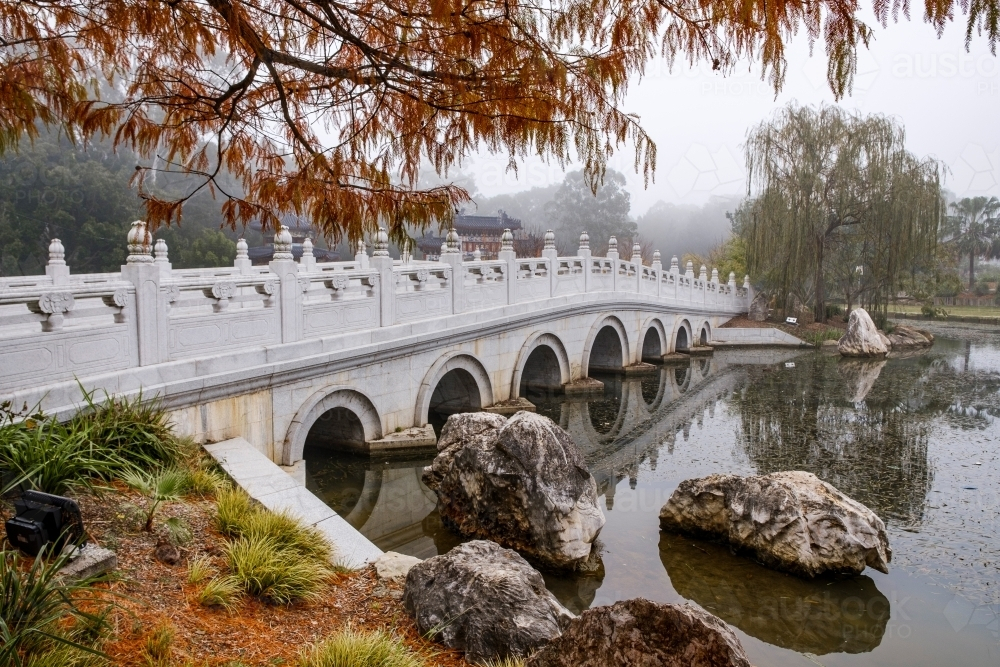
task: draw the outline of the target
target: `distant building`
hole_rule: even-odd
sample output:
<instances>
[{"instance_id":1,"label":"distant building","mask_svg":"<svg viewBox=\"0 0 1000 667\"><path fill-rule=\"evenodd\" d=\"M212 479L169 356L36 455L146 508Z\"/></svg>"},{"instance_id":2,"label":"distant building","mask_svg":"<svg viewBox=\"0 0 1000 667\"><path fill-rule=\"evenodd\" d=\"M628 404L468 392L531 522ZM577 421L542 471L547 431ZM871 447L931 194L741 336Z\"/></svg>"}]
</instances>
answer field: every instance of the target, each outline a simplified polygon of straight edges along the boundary
<instances>
[{"instance_id":1,"label":"distant building","mask_svg":"<svg viewBox=\"0 0 1000 667\"><path fill-rule=\"evenodd\" d=\"M501 209L496 215L472 215L462 212L456 215L453 226L461 238L463 255L471 255L477 248L481 250L484 258L496 258L501 248L501 239L504 229L510 229L515 236L515 243L526 234L520 220L509 216ZM417 241L417 246L427 258L438 258L445 237L426 232Z\"/></svg>"},{"instance_id":2,"label":"distant building","mask_svg":"<svg viewBox=\"0 0 1000 667\"><path fill-rule=\"evenodd\" d=\"M273 243L274 237L274 231L264 235L264 245L248 248L248 254L253 265L266 265L273 259L274 249ZM299 260L303 252L303 243L306 238L312 238L314 231L311 227L293 226L294 221L285 221L293 238L292 253L295 260ZM339 253L332 251L314 247L313 254L318 262L339 261Z\"/></svg>"}]
</instances>

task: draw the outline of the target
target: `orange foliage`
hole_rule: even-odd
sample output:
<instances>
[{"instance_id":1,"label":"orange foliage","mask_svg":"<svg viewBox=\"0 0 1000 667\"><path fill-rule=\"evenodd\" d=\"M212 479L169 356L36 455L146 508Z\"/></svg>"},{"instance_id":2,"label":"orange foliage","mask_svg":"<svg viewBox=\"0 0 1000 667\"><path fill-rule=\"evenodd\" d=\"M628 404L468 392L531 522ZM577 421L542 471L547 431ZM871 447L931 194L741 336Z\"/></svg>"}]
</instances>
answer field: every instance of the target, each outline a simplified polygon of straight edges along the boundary
<instances>
[{"instance_id":1,"label":"orange foliage","mask_svg":"<svg viewBox=\"0 0 1000 667\"><path fill-rule=\"evenodd\" d=\"M272 229L284 213L310 217L331 239L358 238L384 223L398 239L407 223L420 226L447 220L468 195L455 186L416 189L418 170L426 159L440 175L477 149L508 155L511 164L531 153L564 165L575 153L596 185L612 152L628 144L636 146L636 166L648 179L655 164L655 147L634 117L619 108L628 85L657 53L668 59L707 60L725 73L741 58L759 58L772 85L780 87L785 73L784 42L799 29L826 44L829 82L838 96L849 90L857 48L870 40L870 29L857 18L857 0L216 0L0 0L0 153L36 133L39 123L60 125L74 138L108 133L149 161L135 176L152 226L179 220L184 199L161 200L145 185L155 168L187 172L198 177L200 185L225 197L224 222L234 227L256 219ZM969 17L969 32L984 28L992 46L997 40L997 0L957 0ZM926 18L939 29L953 17L956 0L926 0ZM909 11L908 0L875 0L876 16L884 22L890 12ZM241 186L241 192L221 192L217 175L230 172Z\"/></svg>"}]
</instances>

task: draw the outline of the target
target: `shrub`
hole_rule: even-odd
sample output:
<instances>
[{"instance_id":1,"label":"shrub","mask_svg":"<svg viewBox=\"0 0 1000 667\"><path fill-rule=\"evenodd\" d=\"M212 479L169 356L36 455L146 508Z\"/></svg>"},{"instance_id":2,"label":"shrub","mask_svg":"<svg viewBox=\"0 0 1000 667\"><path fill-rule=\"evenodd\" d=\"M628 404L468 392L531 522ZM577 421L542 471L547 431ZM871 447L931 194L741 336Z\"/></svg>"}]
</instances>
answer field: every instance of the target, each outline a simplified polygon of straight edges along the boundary
<instances>
[{"instance_id":1,"label":"shrub","mask_svg":"<svg viewBox=\"0 0 1000 667\"><path fill-rule=\"evenodd\" d=\"M228 563L232 574L249 594L274 603L285 604L298 600L313 600L319 597L323 585L330 576L329 565L320 561L304 557L299 552L282 545L276 538L264 536L252 538L240 537L227 545L226 552Z\"/></svg>"},{"instance_id":2,"label":"shrub","mask_svg":"<svg viewBox=\"0 0 1000 667\"><path fill-rule=\"evenodd\" d=\"M139 491L148 497L150 502L147 508L144 528L145 532L151 532L156 511L162 503L179 500L188 487L189 475L186 471L175 469L165 469L153 474L132 470L126 471L121 475L123 481L132 488Z\"/></svg>"},{"instance_id":3,"label":"shrub","mask_svg":"<svg viewBox=\"0 0 1000 667\"><path fill-rule=\"evenodd\" d=\"M400 639L383 631L365 632L347 628L302 652L299 662L300 667L367 667L377 665L381 667L424 667L428 664L417 654L406 646Z\"/></svg>"},{"instance_id":4,"label":"shrub","mask_svg":"<svg viewBox=\"0 0 1000 667\"><path fill-rule=\"evenodd\" d=\"M48 559L44 550L28 569L23 567L21 558L17 552L0 551L0 665L23 667L33 664L59 664L50 662L71 653L103 657L87 640L87 634L94 634L107 627L105 616L109 604L88 594L88 581L67 583L57 578L57 573L67 562L68 554ZM68 616L79 623L75 633L61 631L60 624ZM92 608L96 604L102 609L96 613L84 612L81 605Z\"/></svg>"},{"instance_id":5,"label":"shrub","mask_svg":"<svg viewBox=\"0 0 1000 667\"><path fill-rule=\"evenodd\" d=\"M62 495L73 487L93 488L94 481L109 479L123 468L124 463L110 447L99 444L86 426L77 424L62 425L44 416L39 416L0 428L0 468L14 476L22 487Z\"/></svg>"},{"instance_id":6,"label":"shrub","mask_svg":"<svg viewBox=\"0 0 1000 667\"><path fill-rule=\"evenodd\" d=\"M949 315L944 308L937 307L929 302L923 304L921 307L921 313L926 316L932 319L941 318L945 318Z\"/></svg>"},{"instance_id":7,"label":"shrub","mask_svg":"<svg viewBox=\"0 0 1000 667\"><path fill-rule=\"evenodd\" d=\"M168 416L158 399L144 400L142 392L131 398L106 395L102 404L94 400L94 392L86 392L81 386L88 409L77 416L72 421L88 425L93 440L109 447L128 463L142 467L177 464L183 452L180 441L172 432Z\"/></svg>"},{"instance_id":8,"label":"shrub","mask_svg":"<svg viewBox=\"0 0 1000 667\"><path fill-rule=\"evenodd\" d=\"M242 583L234 576L217 576L212 578L198 594L198 602L204 606L219 606L230 612L234 609L242 596L243 590Z\"/></svg>"}]
</instances>

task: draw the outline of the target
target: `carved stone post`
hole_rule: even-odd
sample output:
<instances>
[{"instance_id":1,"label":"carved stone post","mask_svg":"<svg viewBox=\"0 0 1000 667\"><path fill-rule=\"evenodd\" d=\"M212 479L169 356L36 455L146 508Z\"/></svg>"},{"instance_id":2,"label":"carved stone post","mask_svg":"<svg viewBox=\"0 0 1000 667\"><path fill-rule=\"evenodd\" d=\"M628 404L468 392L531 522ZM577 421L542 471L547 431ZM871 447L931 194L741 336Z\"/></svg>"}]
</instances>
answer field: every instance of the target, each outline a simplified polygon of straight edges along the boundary
<instances>
[{"instance_id":1,"label":"carved stone post","mask_svg":"<svg viewBox=\"0 0 1000 667\"><path fill-rule=\"evenodd\" d=\"M555 236L553 230L547 230L544 237L544 244L542 252L542 257L548 261L549 289L549 297L554 296L556 291L556 285L558 266L558 252L555 247Z\"/></svg>"},{"instance_id":2,"label":"carved stone post","mask_svg":"<svg viewBox=\"0 0 1000 667\"><path fill-rule=\"evenodd\" d=\"M171 276L172 266L169 260L168 253L168 248L164 239L157 239L155 243L154 250L155 255L154 264L160 269L162 278L168 280Z\"/></svg>"},{"instance_id":3,"label":"carved stone post","mask_svg":"<svg viewBox=\"0 0 1000 667\"><path fill-rule=\"evenodd\" d=\"M590 291L591 275L591 250L589 244L589 234L585 229L580 236L578 255L582 258L584 281L584 292Z\"/></svg>"},{"instance_id":4,"label":"carved stone post","mask_svg":"<svg viewBox=\"0 0 1000 667\"><path fill-rule=\"evenodd\" d=\"M441 261L451 266L452 312L457 313L463 312L464 306L464 288L463 257L460 237L455 229L451 228L447 235L444 247L442 251Z\"/></svg>"},{"instance_id":5,"label":"carved stone post","mask_svg":"<svg viewBox=\"0 0 1000 667\"><path fill-rule=\"evenodd\" d=\"M659 250L654 250L652 266L656 282L656 292L657 296L660 296L662 291L662 282L661 275L663 267L662 268L661 254Z\"/></svg>"},{"instance_id":6,"label":"carved stone post","mask_svg":"<svg viewBox=\"0 0 1000 667\"><path fill-rule=\"evenodd\" d=\"M371 267L377 271L379 276L379 292L378 296L380 307L380 325L384 327L394 324L394 309L395 283L393 271L393 262L388 250L388 234L384 228L379 228L376 234L373 254L370 260Z\"/></svg>"},{"instance_id":7,"label":"carved stone post","mask_svg":"<svg viewBox=\"0 0 1000 667\"><path fill-rule=\"evenodd\" d=\"M369 258L366 250L366 246L363 240L359 240L356 251L355 260L358 264L358 268L369 268Z\"/></svg>"},{"instance_id":8,"label":"carved stone post","mask_svg":"<svg viewBox=\"0 0 1000 667\"><path fill-rule=\"evenodd\" d=\"M300 268L303 272L309 272L315 269L316 260L313 251L313 244L310 238L306 237L303 242L303 251L299 262Z\"/></svg>"},{"instance_id":9,"label":"carved stone post","mask_svg":"<svg viewBox=\"0 0 1000 667\"><path fill-rule=\"evenodd\" d=\"M248 244L242 236L237 242L237 254L234 263L234 267L238 269L241 274L249 274L252 269L252 263L248 255Z\"/></svg>"},{"instance_id":10,"label":"carved stone post","mask_svg":"<svg viewBox=\"0 0 1000 667\"><path fill-rule=\"evenodd\" d=\"M52 281L52 285L61 285L67 283L69 278L69 268L65 261L65 250L63 245L58 238L53 238L49 246L49 258L46 267L46 274Z\"/></svg>"},{"instance_id":11,"label":"carved stone post","mask_svg":"<svg viewBox=\"0 0 1000 667\"><path fill-rule=\"evenodd\" d=\"M512 304L516 302L516 281L517 275L516 254L513 247L513 236L510 229L504 229L501 239L501 249L497 256L499 260L506 263L505 279L507 283L507 303Z\"/></svg>"},{"instance_id":12,"label":"carved stone post","mask_svg":"<svg viewBox=\"0 0 1000 667\"><path fill-rule=\"evenodd\" d=\"M302 289L299 279L299 268L292 255L292 237L286 225L281 225L274 237L273 247L274 249L273 258L269 265L270 270L276 275L279 281L279 294L278 303L280 311L282 342L287 343L301 340L303 327Z\"/></svg>"},{"instance_id":13,"label":"carved stone post","mask_svg":"<svg viewBox=\"0 0 1000 667\"><path fill-rule=\"evenodd\" d=\"M163 274L154 261L152 253L152 239L144 221L137 220L133 222L127 237L128 243L128 252L127 263L121 269L122 279L132 283L135 288L135 336L140 365L145 366L159 363L166 360L167 355L166 340L166 331L159 326L161 321L166 322L166 300L160 289Z\"/></svg>"},{"instance_id":14,"label":"carved stone post","mask_svg":"<svg viewBox=\"0 0 1000 667\"><path fill-rule=\"evenodd\" d=\"M618 265L619 257L617 240L615 236L610 236L608 243L607 259L612 260L612 291L618 291Z\"/></svg>"},{"instance_id":15,"label":"carved stone post","mask_svg":"<svg viewBox=\"0 0 1000 667\"><path fill-rule=\"evenodd\" d=\"M637 242L633 243L631 261L635 266L636 276L636 294L641 293L642 269L643 264L641 254L641 245Z\"/></svg>"}]
</instances>

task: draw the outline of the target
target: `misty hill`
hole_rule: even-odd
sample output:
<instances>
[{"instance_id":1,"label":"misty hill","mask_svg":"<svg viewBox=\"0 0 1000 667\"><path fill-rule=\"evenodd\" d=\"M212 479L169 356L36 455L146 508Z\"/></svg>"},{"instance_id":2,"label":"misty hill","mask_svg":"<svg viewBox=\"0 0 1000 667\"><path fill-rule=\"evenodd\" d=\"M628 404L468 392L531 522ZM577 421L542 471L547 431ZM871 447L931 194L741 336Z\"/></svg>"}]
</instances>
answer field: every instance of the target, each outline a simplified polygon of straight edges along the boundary
<instances>
[{"instance_id":1,"label":"misty hill","mask_svg":"<svg viewBox=\"0 0 1000 667\"><path fill-rule=\"evenodd\" d=\"M643 215L637 219L639 232L642 238L653 243L654 248L661 251L665 266L673 254L681 257L686 253L705 255L729 236L731 232L731 224L725 213L735 211L742 199L740 196L714 196L703 206L681 205L660 201L655 204Z\"/></svg>"}]
</instances>

